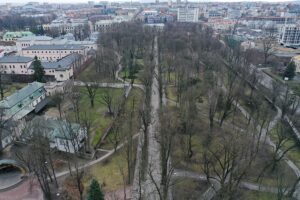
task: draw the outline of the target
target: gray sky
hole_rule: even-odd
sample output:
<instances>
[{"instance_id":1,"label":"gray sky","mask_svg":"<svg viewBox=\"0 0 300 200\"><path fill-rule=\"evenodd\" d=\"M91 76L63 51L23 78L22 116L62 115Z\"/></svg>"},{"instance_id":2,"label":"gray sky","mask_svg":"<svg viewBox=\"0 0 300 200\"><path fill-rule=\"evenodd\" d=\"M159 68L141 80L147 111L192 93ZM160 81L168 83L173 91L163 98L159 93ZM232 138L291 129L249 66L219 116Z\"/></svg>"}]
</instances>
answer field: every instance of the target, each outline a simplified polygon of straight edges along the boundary
<instances>
[{"instance_id":1,"label":"gray sky","mask_svg":"<svg viewBox=\"0 0 300 200\"><path fill-rule=\"evenodd\" d=\"M0 4L3 3L16 3L21 4L26 3L31 1L43 3L43 2L54 3L86 3L89 1L87 0L0 0ZM207 1L216 1L229 2L246 1L250 2L256 0L200 0L200 2ZM262 1L274 2L278 2L291 1L289 0L259 0ZM155 2L155 0L134 0L132 1L147 2ZM105 1L119 2L126 1L130 1L128 0L106 0ZM94 0L95 3L101 1L99 0ZM193 1L199 2L199 0L190 0ZM166 0L160 0L163 1L168 1ZM175 0L173 0L174 3Z\"/></svg>"}]
</instances>

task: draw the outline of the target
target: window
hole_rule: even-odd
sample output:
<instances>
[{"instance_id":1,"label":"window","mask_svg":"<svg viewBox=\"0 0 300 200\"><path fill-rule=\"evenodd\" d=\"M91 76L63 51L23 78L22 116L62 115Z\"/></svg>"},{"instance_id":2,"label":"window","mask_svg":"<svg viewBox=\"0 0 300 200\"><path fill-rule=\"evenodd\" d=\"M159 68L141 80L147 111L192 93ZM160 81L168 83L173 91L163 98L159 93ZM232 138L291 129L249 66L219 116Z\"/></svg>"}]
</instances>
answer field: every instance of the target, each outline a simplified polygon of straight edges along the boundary
<instances>
[{"instance_id":1,"label":"window","mask_svg":"<svg viewBox=\"0 0 300 200\"><path fill-rule=\"evenodd\" d=\"M47 51L44 52L47 53Z\"/></svg>"},{"instance_id":2,"label":"window","mask_svg":"<svg viewBox=\"0 0 300 200\"><path fill-rule=\"evenodd\" d=\"M15 68L15 65L13 65L13 68Z\"/></svg>"},{"instance_id":3,"label":"window","mask_svg":"<svg viewBox=\"0 0 300 200\"><path fill-rule=\"evenodd\" d=\"M60 74L60 78L63 78L63 74Z\"/></svg>"}]
</instances>

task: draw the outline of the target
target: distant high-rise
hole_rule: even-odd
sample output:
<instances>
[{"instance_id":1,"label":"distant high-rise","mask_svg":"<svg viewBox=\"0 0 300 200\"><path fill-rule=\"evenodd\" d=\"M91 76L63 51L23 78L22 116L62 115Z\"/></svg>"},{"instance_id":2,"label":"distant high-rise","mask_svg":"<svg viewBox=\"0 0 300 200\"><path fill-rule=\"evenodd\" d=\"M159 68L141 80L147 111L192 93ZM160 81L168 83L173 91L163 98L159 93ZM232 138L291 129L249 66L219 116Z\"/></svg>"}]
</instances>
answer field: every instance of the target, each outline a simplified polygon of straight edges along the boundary
<instances>
[{"instance_id":1,"label":"distant high-rise","mask_svg":"<svg viewBox=\"0 0 300 200\"><path fill-rule=\"evenodd\" d=\"M168 0L168 6L171 6L172 4L172 0Z\"/></svg>"},{"instance_id":2,"label":"distant high-rise","mask_svg":"<svg viewBox=\"0 0 300 200\"><path fill-rule=\"evenodd\" d=\"M177 4L180 4L181 2L181 0L176 0Z\"/></svg>"},{"instance_id":3,"label":"distant high-rise","mask_svg":"<svg viewBox=\"0 0 300 200\"><path fill-rule=\"evenodd\" d=\"M177 17L177 21L182 22L198 22L199 13L199 9L197 8L190 8L187 7L183 8L178 8Z\"/></svg>"},{"instance_id":4,"label":"distant high-rise","mask_svg":"<svg viewBox=\"0 0 300 200\"><path fill-rule=\"evenodd\" d=\"M159 0L156 0L156 4L159 4Z\"/></svg>"},{"instance_id":5,"label":"distant high-rise","mask_svg":"<svg viewBox=\"0 0 300 200\"><path fill-rule=\"evenodd\" d=\"M279 41L282 45L287 46L300 46L300 26L298 25L292 24L294 25L284 25L280 31L280 34Z\"/></svg>"}]
</instances>

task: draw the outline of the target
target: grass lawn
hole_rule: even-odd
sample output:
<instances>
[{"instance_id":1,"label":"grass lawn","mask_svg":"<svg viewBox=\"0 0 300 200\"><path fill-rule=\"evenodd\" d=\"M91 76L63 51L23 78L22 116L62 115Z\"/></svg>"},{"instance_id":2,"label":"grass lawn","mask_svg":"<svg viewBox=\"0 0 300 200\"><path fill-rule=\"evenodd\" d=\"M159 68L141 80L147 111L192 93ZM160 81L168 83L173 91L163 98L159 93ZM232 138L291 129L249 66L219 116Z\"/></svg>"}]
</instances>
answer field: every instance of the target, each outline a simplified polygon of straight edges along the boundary
<instances>
[{"instance_id":1,"label":"grass lawn","mask_svg":"<svg viewBox=\"0 0 300 200\"><path fill-rule=\"evenodd\" d=\"M131 82L131 79L128 78L129 73L127 69L123 68L123 69L124 70L120 71L119 76L120 77L124 80L125 77L125 81L130 82ZM144 70L139 70L138 74L137 72L136 74L136 78L134 80L134 84L142 84L141 78L141 74L143 71Z\"/></svg>"},{"instance_id":2,"label":"grass lawn","mask_svg":"<svg viewBox=\"0 0 300 200\"><path fill-rule=\"evenodd\" d=\"M175 183L173 187L173 196L174 200L195 199L199 199L200 196L207 190L209 186L206 182L193 179L181 178L179 178L175 180Z\"/></svg>"},{"instance_id":3,"label":"grass lawn","mask_svg":"<svg viewBox=\"0 0 300 200\"><path fill-rule=\"evenodd\" d=\"M120 169L120 167L125 169L124 170L125 176L127 176L127 172L126 168L124 164L126 161L125 156L124 156L119 152L106 160L103 162L95 165L87 169L87 175L85 176L84 183L85 188L88 189L89 187L90 181L94 178L99 181L100 185L101 183L102 189L106 192L110 192L120 188L123 187L123 183L122 176Z\"/></svg>"},{"instance_id":4,"label":"grass lawn","mask_svg":"<svg viewBox=\"0 0 300 200\"><path fill-rule=\"evenodd\" d=\"M108 78L110 77L105 78L98 76L94 76L99 72L96 72L95 64L94 62L90 62L92 63L76 77L77 80L84 81L90 81L107 82L118 82L120 81L114 79ZM93 77L93 80L91 80L91 77Z\"/></svg>"},{"instance_id":5,"label":"grass lawn","mask_svg":"<svg viewBox=\"0 0 300 200\"><path fill-rule=\"evenodd\" d=\"M128 133L128 126L130 123L129 116L134 109L133 115L132 128L132 134L138 133L140 126L140 122L139 111L142 105L143 96L143 92L139 89L133 88L130 93L127 99L126 100L124 112L125 113L120 116L118 116L122 119L117 123L119 127L120 133L120 138L124 134ZM108 149L113 149L113 147L114 147L112 142L108 140L106 140L101 146L101 148Z\"/></svg>"},{"instance_id":6,"label":"grass lawn","mask_svg":"<svg viewBox=\"0 0 300 200\"><path fill-rule=\"evenodd\" d=\"M166 91L166 97L171 100L176 101L177 101L176 90L176 88L172 86L167 86Z\"/></svg>"},{"instance_id":7,"label":"grass lawn","mask_svg":"<svg viewBox=\"0 0 300 200\"><path fill-rule=\"evenodd\" d=\"M241 192L241 198L239 199L250 200L270 200L277 199L277 195L272 193L262 192L254 191L244 190L242 191ZM284 198L281 200L287 200L290 198Z\"/></svg>"},{"instance_id":8,"label":"grass lawn","mask_svg":"<svg viewBox=\"0 0 300 200\"><path fill-rule=\"evenodd\" d=\"M299 169L300 167L300 150L299 143L298 145L293 136L293 132L290 126L286 124L284 124L286 132L285 130L285 133L288 138L289 138L288 141L285 142L282 149L283 151L288 148L292 146L296 146L294 148L288 151L286 155L287 155L289 159L290 159L296 164ZM276 127L271 131L270 132L270 136L273 142L276 143L277 140L278 142L278 135L276 132Z\"/></svg>"},{"instance_id":9,"label":"grass lawn","mask_svg":"<svg viewBox=\"0 0 300 200\"><path fill-rule=\"evenodd\" d=\"M113 119L112 117L106 115L107 110L107 106L102 103L101 102L101 97L104 93L106 90L110 90L112 92L113 100L113 105L117 105L120 101L121 97L123 94L123 89L102 88L98 88L97 91L95 98L94 104L94 108L91 108L90 104L90 100L87 93L86 88L82 87L81 86L80 91L82 95L80 102L81 115L82 115L86 112L90 117L92 121L92 130L91 130L93 134L92 141L92 145L96 145L102 135L109 126Z\"/></svg>"}]
</instances>

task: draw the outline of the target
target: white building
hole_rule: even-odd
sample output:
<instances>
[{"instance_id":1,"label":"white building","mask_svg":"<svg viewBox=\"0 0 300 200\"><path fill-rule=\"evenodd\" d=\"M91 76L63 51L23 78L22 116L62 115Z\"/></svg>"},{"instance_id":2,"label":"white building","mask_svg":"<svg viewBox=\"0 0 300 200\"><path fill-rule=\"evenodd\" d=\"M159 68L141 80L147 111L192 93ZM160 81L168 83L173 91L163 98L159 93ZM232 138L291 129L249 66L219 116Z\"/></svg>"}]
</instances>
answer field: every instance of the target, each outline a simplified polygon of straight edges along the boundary
<instances>
[{"instance_id":1,"label":"white building","mask_svg":"<svg viewBox=\"0 0 300 200\"><path fill-rule=\"evenodd\" d=\"M42 45L51 44L51 42L53 39L52 37L44 36L26 36L28 37L23 37L16 40L17 51L20 52L24 48L26 48L33 45Z\"/></svg>"},{"instance_id":2,"label":"white building","mask_svg":"<svg viewBox=\"0 0 300 200\"><path fill-rule=\"evenodd\" d=\"M61 33L74 33L75 30L85 28L89 26L88 21L88 19L72 19L64 18L61 18L54 20L49 24L44 24L43 27L44 30L57 30Z\"/></svg>"},{"instance_id":3,"label":"white building","mask_svg":"<svg viewBox=\"0 0 300 200\"><path fill-rule=\"evenodd\" d=\"M95 49L96 50L97 49L97 45L96 40L92 40L76 41L69 38L71 37L65 36L67 37L62 36L62 38L54 38L46 36L32 36L28 37L25 37L21 38L16 41L17 50L19 55L22 55L22 49L35 45L77 45L86 46L87 48L87 50Z\"/></svg>"},{"instance_id":4,"label":"white building","mask_svg":"<svg viewBox=\"0 0 300 200\"><path fill-rule=\"evenodd\" d=\"M280 31L279 43L285 46L300 46L300 26L298 25L284 25Z\"/></svg>"},{"instance_id":5,"label":"white building","mask_svg":"<svg viewBox=\"0 0 300 200\"><path fill-rule=\"evenodd\" d=\"M133 18L129 16L124 17L126 16L117 16L113 19L105 20L100 20L96 22L95 21L94 27L94 31L101 32L105 32L112 29L113 27L118 25L120 23L129 21Z\"/></svg>"},{"instance_id":6,"label":"white building","mask_svg":"<svg viewBox=\"0 0 300 200\"><path fill-rule=\"evenodd\" d=\"M296 56L295 55L292 59L293 63L294 62L296 66L295 72L300 73L300 55Z\"/></svg>"},{"instance_id":7,"label":"white building","mask_svg":"<svg viewBox=\"0 0 300 200\"><path fill-rule=\"evenodd\" d=\"M22 49L22 56L30 57L35 58L33 57L37 56L39 60L53 62L61 59L73 53L77 53L82 55L85 61L87 59L87 55L88 49L86 46L78 45L70 45L66 44L68 45L35 45Z\"/></svg>"},{"instance_id":8,"label":"white building","mask_svg":"<svg viewBox=\"0 0 300 200\"><path fill-rule=\"evenodd\" d=\"M0 59L0 69L1 73L6 74L29 74L28 69L34 59L30 57L14 56L5 56L1 58Z\"/></svg>"},{"instance_id":9,"label":"white building","mask_svg":"<svg viewBox=\"0 0 300 200\"><path fill-rule=\"evenodd\" d=\"M59 81L65 81L71 79L73 76L75 71L81 67L84 62L83 56L77 53L73 53L57 61L53 62L41 62L43 69L44 67L45 76L52 80ZM34 75L33 64L34 58L29 57L15 56L6 56L0 59L0 69L4 74L19 75Z\"/></svg>"},{"instance_id":10,"label":"white building","mask_svg":"<svg viewBox=\"0 0 300 200\"><path fill-rule=\"evenodd\" d=\"M197 8L191 8L185 7L187 8L178 8L177 15L177 21L180 22L198 22L199 13L199 9Z\"/></svg>"},{"instance_id":11,"label":"white building","mask_svg":"<svg viewBox=\"0 0 300 200\"><path fill-rule=\"evenodd\" d=\"M70 153L74 153L81 149L84 145L86 136L86 132L84 128L80 127L80 125L75 123L70 123L61 120L42 117L37 116L31 120L25 128L22 135L22 141L26 142L29 139L35 134L41 134L49 139L50 144L50 148L56 149L56 150Z\"/></svg>"}]
</instances>

